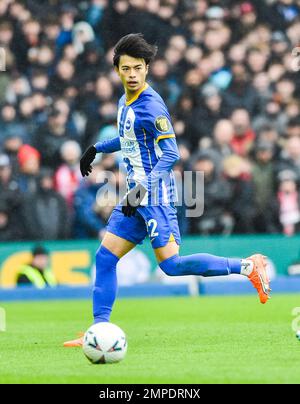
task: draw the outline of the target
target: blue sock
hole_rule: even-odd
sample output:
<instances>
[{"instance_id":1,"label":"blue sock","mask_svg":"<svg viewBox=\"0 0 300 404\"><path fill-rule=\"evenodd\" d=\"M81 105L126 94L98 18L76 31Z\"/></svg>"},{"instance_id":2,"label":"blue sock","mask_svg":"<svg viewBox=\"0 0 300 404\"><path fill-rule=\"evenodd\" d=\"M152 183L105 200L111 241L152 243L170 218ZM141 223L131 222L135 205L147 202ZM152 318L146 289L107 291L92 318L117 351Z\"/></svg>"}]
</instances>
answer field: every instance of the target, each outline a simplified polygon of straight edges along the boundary
<instances>
[{"instance_id":1,"label":"blue sock","mask_svg":"<svg viewBox=\"0 0 300 404\"><path fill-rule=\"evenodd\" d=\"M106 248L101 245L96 254L96 279L93 291L93 307L94 323L103 322L109 322L112 307L116 297L117 289L117 283L116 266L119 258L112 253Z\"/></svg>"},{"instance_id":2,"label":"blue sock","mask_svg":"<svg viewBox=\"0 0 300 404\"><path fill-rule=\"evenodd\" d=\"M168 275L172 276L193 275L200 275L206 277L211 277L215 276L228 275L232 273L236 273L240 274L241 270L241 259L235 259L220 257L208 254L192 254L194 255L184 256L175 255L167 259L159 264L160 268Z\"/></svg>"}]
</instances>

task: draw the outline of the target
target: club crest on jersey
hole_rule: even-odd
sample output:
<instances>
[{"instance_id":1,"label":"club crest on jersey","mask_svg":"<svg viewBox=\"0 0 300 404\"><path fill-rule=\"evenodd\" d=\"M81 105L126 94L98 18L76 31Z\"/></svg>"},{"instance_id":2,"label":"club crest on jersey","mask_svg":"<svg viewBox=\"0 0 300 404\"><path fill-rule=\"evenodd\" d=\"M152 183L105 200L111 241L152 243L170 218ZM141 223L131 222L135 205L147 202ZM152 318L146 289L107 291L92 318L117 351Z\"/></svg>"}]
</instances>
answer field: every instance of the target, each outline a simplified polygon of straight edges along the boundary
<instances>
[{"instance_id":1,"label":"club crest on jersey","mask_svg":"<svg viewBox=\"0 0 300 404\"><path fill-rule=\"evenodd\" d=\"M171 128L171 126L170 122L167 117L163 116L160 116L156 118L155 122L155 126L158 131L164 133L168 132Z\"/></svg>"},{"instance_id":2,"label":"club crest on jersey","mask_svg":"<svg viewBox=\"0 0 300 404\"><path fill-rule=\"evenodd\" d=\"M132 127L132 120L129 118L128 117L125 123L125 129L128 133L131 129Z\"/></svg>"}]
</instances>

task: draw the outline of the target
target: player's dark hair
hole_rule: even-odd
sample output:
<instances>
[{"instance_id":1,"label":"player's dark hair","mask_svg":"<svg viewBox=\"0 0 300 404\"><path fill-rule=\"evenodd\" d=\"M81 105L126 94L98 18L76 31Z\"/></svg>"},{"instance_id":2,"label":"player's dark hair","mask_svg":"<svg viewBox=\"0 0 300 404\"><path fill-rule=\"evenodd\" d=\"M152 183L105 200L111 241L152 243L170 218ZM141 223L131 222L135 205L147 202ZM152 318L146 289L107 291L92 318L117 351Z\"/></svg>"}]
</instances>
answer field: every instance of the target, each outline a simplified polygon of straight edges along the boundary
<instances>
[{"instance_id":1,"label":"player's dark hair","mask_svg":"<svg viewBox=\"0 0 300 404\"><path fill-rule=\"evenodd\" d=\"M113 65L117 67L119 66L120 57L125 54L130 56L136 58L144 59L147 66L152 60L155 56L157 52L157 46L149 44L144 38L142 33L137 33L135 34L129 34L121 38L116 45L114 49Z\"/></svg>"}]
</instances>

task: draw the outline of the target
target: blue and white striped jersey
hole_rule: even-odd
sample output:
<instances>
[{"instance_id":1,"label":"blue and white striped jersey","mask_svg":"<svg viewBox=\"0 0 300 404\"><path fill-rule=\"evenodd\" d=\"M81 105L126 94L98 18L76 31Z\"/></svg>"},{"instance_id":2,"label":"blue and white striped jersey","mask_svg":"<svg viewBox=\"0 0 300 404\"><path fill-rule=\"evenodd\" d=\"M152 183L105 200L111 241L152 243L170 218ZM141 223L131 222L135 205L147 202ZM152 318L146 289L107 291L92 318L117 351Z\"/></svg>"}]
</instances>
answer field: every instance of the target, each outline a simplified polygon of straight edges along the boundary
<instances>
[{"instance_id":1,"label":"blue and white striped jersey","mask_svg":"<svg viewBox=\"0 0 300 404\"><path fill-rule=\"evenodd\" d=\"M163 100L157 92L146 83L143 88L134 98L127 102L124 94L119 101L118 108L118 130L123 158L127 171L127 181L130 189L138 183L144 182L160 158L162 154L159 144L160 139L174 138L175 136L168 110ZM143 205L152 204L168 204L177 200L177 195L173 171L165 175L154 188L149 187L149 193L145 197L141 204Z\"/></svg>"}]
</instances>

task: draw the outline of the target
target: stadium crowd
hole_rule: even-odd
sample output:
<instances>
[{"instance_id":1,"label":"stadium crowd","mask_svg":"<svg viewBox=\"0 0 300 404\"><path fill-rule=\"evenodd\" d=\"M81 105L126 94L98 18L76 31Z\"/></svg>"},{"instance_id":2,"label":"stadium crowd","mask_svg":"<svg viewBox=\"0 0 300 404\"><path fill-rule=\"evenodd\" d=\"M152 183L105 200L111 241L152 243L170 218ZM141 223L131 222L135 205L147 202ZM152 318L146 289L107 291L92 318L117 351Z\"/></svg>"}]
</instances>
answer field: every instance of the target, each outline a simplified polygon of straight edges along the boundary
<instances>
[{"instance_id":1,"label":"stadium crowd","mask_svg":"<svg viewBox=\"0 0 300 404\"><path fill-rule=\"evenodd\" d=\"M115 195L111 190L110 203L102 203L96 178L105 170L113 172L115 184L121 186L125 180L124 171L119 170L120 153L100 157L91 176L83 181L79 169L80 153L90 144L116 135L117 102L122 93L122 86L112 66L112 49L122 35L132 32L142 32L146 40L159 46L158 56L151 66L148 82L161 94L170 110L182 160L174 167L178 175L183 175L184 170L204 171L205 210L200 218L185 218L185 207L179 207L179 220L182 234L281 233L291 235L300 230L300 65L297 50L300 37L300 0L253 0L249 1L213 0L107 0L64 1L52 0L28 1L0 0L0 46L6 53L6 69L0 72L0 241L102 237L105 223L111 211Z\"/></svg>"}]
</instances>

